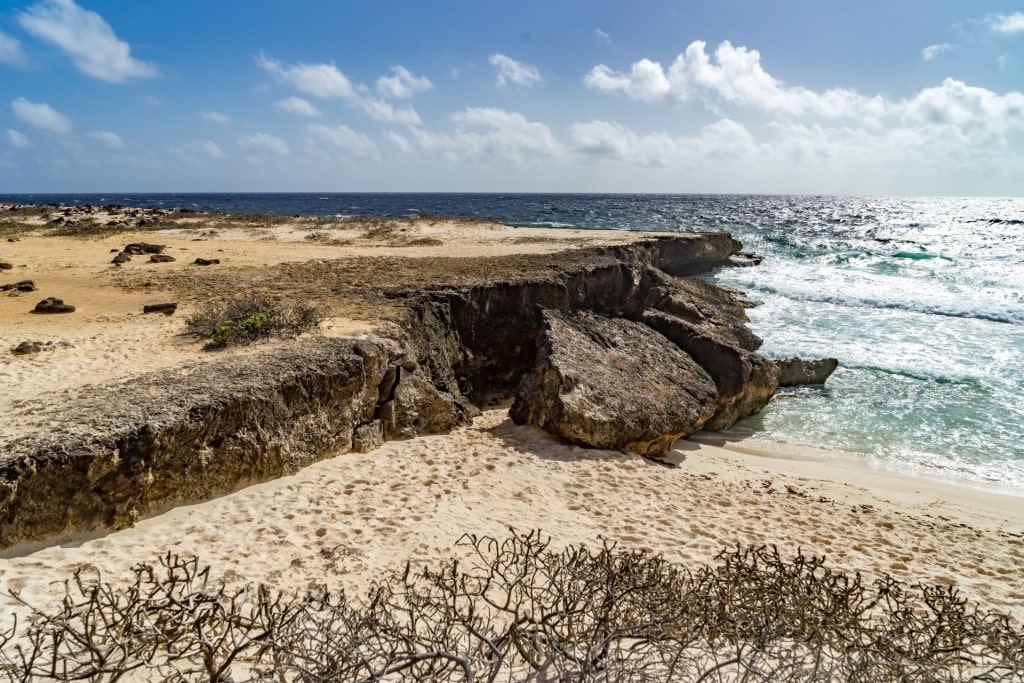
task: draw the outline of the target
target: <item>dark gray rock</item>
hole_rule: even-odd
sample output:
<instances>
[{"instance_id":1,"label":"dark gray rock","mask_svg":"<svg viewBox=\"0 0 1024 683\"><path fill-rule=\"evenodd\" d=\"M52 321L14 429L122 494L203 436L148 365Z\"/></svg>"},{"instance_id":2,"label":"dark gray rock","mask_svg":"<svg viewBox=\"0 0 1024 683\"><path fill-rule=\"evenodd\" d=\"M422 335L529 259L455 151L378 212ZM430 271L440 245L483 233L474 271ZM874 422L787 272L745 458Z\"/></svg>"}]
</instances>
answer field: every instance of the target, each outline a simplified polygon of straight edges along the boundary
<instances>
[{"instance_id":1,"label":"dark gray rock","mask_svg":"<svg viewBox=\"0 0 1024 683\"><path fill-rule=\"evenodd\" d=\"M656 456L666 453L675 441L696 431L714 414L716 391L711 377L686 353L646 326L623 319L608 318L586 312L568 314L544 310L542 331L537 343L537 364L521 381L510 414L515 423L528 424L575 443L606 449L629 449L641 454Z\"/></svg>"},{"instance_id":2,"label":"dark gray rock","mask_svg":"<svg viewBox=\"0 0 1024 683\"><path fill-rule=\"evenodd\" d=\"M213 259L197 258L194 260L195 265L206 266L218 264L220 263L220 259Z\"/></svg>"},{"instance_id":3,"label":"dark gray rock","mask_svg":"<svg viewBox=\"0 0 1024 683\"><path fill-rule=\"evenodd\" d=\"M144 305L143 310L143 314L158 313L162 313L169 316L174 314L178 304L175 302L170 302L168 303L163 303Z\"/></svg>"},{"instance_id":4,"label":"dark gray rock","mask_svg":"<svg viewBox=\"0 0 1024 683\"><path fill-rule=\"evenodd\" d=\"M54 314L75 312L76 308L71 305L65 304L62 299L52 297L48 297L38 303L32 313L47 314Z\"/></svg>"},{"instance_id":5,"label":"dark gray rock","mask_svg":"<svg viewBox=\"0 0 1024 683\"><path fill-rule=\"evenodd\" d=\"M154 254L150 256L149 262L153 263L157 263L174 262L176 259L172 256L165 254Z\"/></svg>"},{"instance_id":6,"label":"dark gray rock","mask_svg":"<svg viewBox=\"0 0 1024 683\"><path fill-rule=\"evenodd\" d=\"M795 357L787 359L774 361L780 372L779 379L779 386L784 387L808 385L823 385L831 374L838 368L838 359L831 358L808 360Z\"/></svg>"},{"instance_id":7,"label":"dark gray rock","mask_svg":"<svg viewBox=\"0 0 1024 683\"><path fill-rule=\"evenodd\" d=\"M43 345L39 342L23 341L10 350L14 355L27 355L39 353L43 350Z\"/></svg>"},{"instance_id":8,"label":"dark gray rock","mask_svg":"<svg viewBox=\"0 0 1024 683\"><path fill-rule=\"evenodd\" d=\"M25 280L17 282L0 285L0 291L13 291L25 293L36 291L36 288L33 280Z\"/></svg>"},{"instance_id":9,"label":"dark gray rock","mask_svg":"<svg viewBox=\"0 0 1024 683\"><path fill-rule=\"evenodd\" d=\"M113 264L120 265L127 262L131 262L131 256L127 252L121 251L116 255L112 261Z\"/></svg>"},{"instance_id":10,"label":"dark gray rock","mask_svg":"<svg viewBox=\"0 0 1024 683\"><path fill-rule=\"evenodd\" d=\"M157 254L162 253L166 246L141 242L139 243L132 243L125 246L123 252L132 255Z\"/></svg>"},{"instance_id":11,"label":"dark gray rock","mask_svg":"<svg viewBox=\"0 0 1024 683\"><path fill-rule=\"evenodd\" d=\"M13 269L13 265L9 263L5 262L0 262L0 270L9 270Z\"/></svg>"}]
</instances>

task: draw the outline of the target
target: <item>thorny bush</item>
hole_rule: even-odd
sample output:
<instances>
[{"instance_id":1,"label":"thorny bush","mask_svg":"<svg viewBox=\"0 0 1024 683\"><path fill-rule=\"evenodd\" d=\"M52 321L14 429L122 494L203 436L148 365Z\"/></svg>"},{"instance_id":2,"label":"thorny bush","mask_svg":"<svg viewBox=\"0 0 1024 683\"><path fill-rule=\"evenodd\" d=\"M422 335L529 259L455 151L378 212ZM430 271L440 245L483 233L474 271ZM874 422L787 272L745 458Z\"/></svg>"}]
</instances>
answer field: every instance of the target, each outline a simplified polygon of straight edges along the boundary
<instances>
[{"instance_id":1,"label":"thorny bush","mask_svg":"<svg viewBox=\"0 0 1024 683\"><path fill-rule=\"evenodd\" d=\"M244 344L275 336L294 336L317 328L326 316L325 312L317 307L299 304L289 305L281 304L259 296L236 297L224 302L207 304L185 320L190 333L208 340L209 346L217 348L235 344Z\"/></svg>"},{"instance_id":2,"label":"thorny bush","mask_svg":"<svg viewBox=\"0 0 1024 683\"><path fill-rule=\"evenodd\" d=\"M716 564L691 572L656 555L620 549L607 541L595 551L579 545L555 551L540 532L516 533L504 539L464 535L459 543L472 559L416 568L411 564L375 584L359 601L325 588L296 597L263 586L229 589L214 581L197 559L167 554L157 566L139 565L128 588L116 588L93 573L80 570L68 584L62 605L53 611L31 608L32 618L0 635L0 672L10 681L280 681L306 683L362 681L617 681L1024 681L1024 633L1005 616L972 607L950 587L908 586L887 577L868 585L860 577L830 570L822 558L799 555L787 562L774 548L738 549L720 554Z\"/></svg>"}]
</instances>

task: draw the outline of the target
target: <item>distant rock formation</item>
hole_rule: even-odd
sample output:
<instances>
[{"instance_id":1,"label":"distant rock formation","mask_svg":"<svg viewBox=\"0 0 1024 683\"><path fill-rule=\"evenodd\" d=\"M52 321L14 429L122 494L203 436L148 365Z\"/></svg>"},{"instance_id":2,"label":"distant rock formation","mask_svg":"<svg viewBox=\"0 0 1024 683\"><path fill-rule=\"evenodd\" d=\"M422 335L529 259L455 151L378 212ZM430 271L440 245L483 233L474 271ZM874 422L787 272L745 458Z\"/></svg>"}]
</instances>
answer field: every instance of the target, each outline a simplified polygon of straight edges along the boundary
<instances>
[{"instance_id":1,"label":"distant rock formation","mask_svg":"<svg viewBox=\"0 0 1024 683\"><path fill-rule=\"evenodd\" d=\"M647 326L619 318L613 319L586 312L570 314L544 310L535 367L524 376L509 415L519 424L529 424L574 443L606 449L629 449L642 455L663 456L677 439L696 432L713 415L716 405L716 388L710 376L687 354Z\"/></svg>"}]
</instances>

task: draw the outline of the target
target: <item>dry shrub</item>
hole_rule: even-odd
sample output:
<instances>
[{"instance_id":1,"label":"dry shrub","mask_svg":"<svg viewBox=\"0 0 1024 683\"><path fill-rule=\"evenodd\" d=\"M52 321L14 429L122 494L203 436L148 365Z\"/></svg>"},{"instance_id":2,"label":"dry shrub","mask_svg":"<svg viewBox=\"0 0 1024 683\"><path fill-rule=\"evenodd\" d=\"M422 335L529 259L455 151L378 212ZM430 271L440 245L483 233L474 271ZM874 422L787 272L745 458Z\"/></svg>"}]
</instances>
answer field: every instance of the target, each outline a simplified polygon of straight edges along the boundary
<instances>
[{"instance_id":1,"label":"dry shrub","mask_svg":"<svg viewBox=\"0 0 1024 683\"><path fill-rule=\"evenodd\" d=\"M326 312L318 307L301 304L284 304L259 296L244 296L217 303L209 303L185 320L189 332L208 341L208 346L218 348L238 344L245 344L275 336L282 337L295 336L317 328L326 317Z\"/></svg>"},{"instance_id":2,"label":"dry shrub","mask_svg":"<svg viewBox=\"0 0 1024 683\"><path fill-rule=\"evenodd\" d=\"M77 573L59 610L34 610L34 619L0 636L0 672L13 681L60 680L115 681L129 673L132 680L193 681L517 681L1024 681L1024 634L1004 616L976 609L947 587L909 586L886 578L867 586L859 576L830 571L820 558L799 555L785 562L773 547L722 552L716 565L691 572L658 556L620 549L606 542L596 552L576 545L556 552L539 532L513 534L506 539L466 536L460 541L474 556L470 562L415 569L411 565L375 584L363 599L350 602L344 593L325 589L303 596L288 596L261 586L230 590L215 584L198 561L167 554L156 567L140 566L130 587L117 590L86 571Z\"/></svg>"}]
</instances>

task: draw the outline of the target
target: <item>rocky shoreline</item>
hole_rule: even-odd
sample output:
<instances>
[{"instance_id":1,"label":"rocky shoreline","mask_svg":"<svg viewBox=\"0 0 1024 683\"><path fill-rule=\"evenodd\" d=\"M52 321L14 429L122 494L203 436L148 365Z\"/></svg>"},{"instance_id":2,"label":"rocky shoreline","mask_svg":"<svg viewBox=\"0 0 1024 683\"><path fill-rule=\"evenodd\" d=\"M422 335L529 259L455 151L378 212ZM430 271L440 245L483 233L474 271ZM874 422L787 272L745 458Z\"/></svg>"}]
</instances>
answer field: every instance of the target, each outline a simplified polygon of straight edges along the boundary
<instances>
[{"instance_id":1,"label":"rocky shoreline","mask_svg":"<svg viewBox=\"0 0 1024 683\"><path fill-rule=\"evenodd\" d=\"M158 510L227 493L242 486L292 473L317 460L351 451L370 451L389 440L446 432L469 422L483 408L514 401L513 417L575 443L661 456L677 438L701 429L718 430L762 409L779 386L781 366L756 354L761 341L745 327L744 295L691 277L725 265L740 251L739 243L722 233L663 236L641 235L624 244L589 246L495 260L403 261L380 286L368 287L359 274L392 264L385 259L344 266L357 282L326 287L325 298L358 290L378 312L374 333L360 339L306 338L248 355L202 360L121 380L69 390L59 405L48 407L48 427L0 441L0 549L89 530L125 527ZM315 264L319 284L334 283L341 265ZM560 402L559 397L571 393L593 397L576 405ZM644 356L636 345L645 337L654 344ZM261 280L268 287L294 266ZM801 369L788 376L818 381ZM669 356L684 370L668 372ZM668 391L681 389L690 397L685 401ZM623 355L641 359L630 369Z\"/></svg>"}]
</instances>

